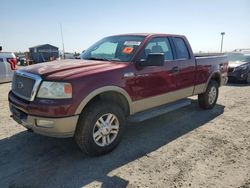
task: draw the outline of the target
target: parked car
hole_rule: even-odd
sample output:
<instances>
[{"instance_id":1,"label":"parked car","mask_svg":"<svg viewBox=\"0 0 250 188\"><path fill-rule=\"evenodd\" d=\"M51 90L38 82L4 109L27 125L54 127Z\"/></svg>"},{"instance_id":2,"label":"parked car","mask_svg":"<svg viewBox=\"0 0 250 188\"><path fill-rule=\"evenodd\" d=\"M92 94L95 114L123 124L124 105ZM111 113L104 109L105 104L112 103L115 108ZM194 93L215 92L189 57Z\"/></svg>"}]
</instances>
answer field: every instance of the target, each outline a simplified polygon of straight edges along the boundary
<instances>
[{"instance_id":1,"label":"parked car","mask_svg":"<svg viewBox=\"0 0 250 188\"><path fill-rule=\"evenodd\" d=\"M26 66L27 64L27 60L24 55L19 56L17 57L17 61L20 66Z\"/></svg>"},{"instance_id":2,"label":"parked car","mask_svg":"<svg viewBox=\"0 0 250 188\"><path fill-rule=\"evenodd\" d=\"M247 83L250 83L250 50L236 50L236 51L229 53L228 54L229 65L228 70L228 76L230 81L243 81Z\"/></svg>"},{"instance_id":3,"label":"parked car","mask_svg":"<svg viewBox=\"0 0 250 188\"><path fill-rule=\"evenodd\" d=\"M10 52L0 52L0 83L9 82L13 79L12 78L13 74L16 69L17 60L15 54Z\"/></svg>"},{"instance_id":4,"label":"parked car","mask_svg":"<svg viewBox=\"0 0 250 188\"><path fill-rule=\"evenodd\" d=\"M126 121L140 122L153 117L190 104L189 100L184 99L189 96L198 95L198 103L202 109L212 109L216 103L220 86L227 83L227 56L211 56L195 57L185 36L162 34L127 34L108 37L101 40L86 50L82 55L83 60L69 60L39 64L21 69L16 71L9 96L10 109L14 120L28 129L40 134L57 137L74 137L80 148L89 155L102 155L112 150L119 144L125 129Z\"/></svg>"}]
</instances>

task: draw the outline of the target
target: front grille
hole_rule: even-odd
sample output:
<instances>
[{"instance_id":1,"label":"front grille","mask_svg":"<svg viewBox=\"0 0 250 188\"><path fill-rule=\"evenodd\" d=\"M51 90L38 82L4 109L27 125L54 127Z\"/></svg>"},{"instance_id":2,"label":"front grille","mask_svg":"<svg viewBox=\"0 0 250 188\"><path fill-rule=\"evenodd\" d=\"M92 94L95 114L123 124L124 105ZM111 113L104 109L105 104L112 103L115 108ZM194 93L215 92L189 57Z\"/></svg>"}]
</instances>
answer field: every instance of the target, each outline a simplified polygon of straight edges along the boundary
<instances>
[{"instance_id":1,"label":"front grille","mask_svg":"<svg viewBox=\"0 0 250 188\"><path fill-rule=\"evenodd\" d=\"M24 99L30 101L34 100L35 95L37 91L39 84L40 86L41 79L39 76L28 73L23 72L19 71L16 71L13 77L12 84L12 92L19 97Z\"/></svg>"},{"instance_id":2,"label":"front grille","mask_svg":"<svg viewBox=\"0 0 250 188\"><path fill-rule=\"evenodd\" d=\"M228 72L233 72L234 70L234 68L229 67L228 70Z\"/></svg>"},{"instance_id":3,"label":"front grille","mask_svg":"<svg viewBox=\"0 0 250 188\"><path fill-rule=\"evenodd\" d=\"M14 92L19 94L20 95L24 96L26 98L31 98L31 96L34 84L35 84L35 80L28 78L18 75L15 75L14 79L12 80L14 81L12 87L12 88Z\"/></svg>"}]
</instances>

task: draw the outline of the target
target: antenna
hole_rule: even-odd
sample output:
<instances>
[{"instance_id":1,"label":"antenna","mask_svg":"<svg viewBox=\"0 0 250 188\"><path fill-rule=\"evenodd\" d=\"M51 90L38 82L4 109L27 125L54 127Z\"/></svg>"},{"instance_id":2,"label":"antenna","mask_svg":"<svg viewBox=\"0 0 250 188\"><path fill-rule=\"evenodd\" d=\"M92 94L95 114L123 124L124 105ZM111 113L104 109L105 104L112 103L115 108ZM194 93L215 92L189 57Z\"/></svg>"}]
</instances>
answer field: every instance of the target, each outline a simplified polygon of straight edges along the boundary
<instances>
[{"instance_id":1,"label":"antenna","mask_svg":"<svg viewBox=\"0 0 250 188\"><path fill-rule=\"evenodd\" d=\"M63 37L62 24L60 23L61 37L62 41L63 53L63 59L65 59L65 54L64 41Z\"/></svg>"}]
</instances>

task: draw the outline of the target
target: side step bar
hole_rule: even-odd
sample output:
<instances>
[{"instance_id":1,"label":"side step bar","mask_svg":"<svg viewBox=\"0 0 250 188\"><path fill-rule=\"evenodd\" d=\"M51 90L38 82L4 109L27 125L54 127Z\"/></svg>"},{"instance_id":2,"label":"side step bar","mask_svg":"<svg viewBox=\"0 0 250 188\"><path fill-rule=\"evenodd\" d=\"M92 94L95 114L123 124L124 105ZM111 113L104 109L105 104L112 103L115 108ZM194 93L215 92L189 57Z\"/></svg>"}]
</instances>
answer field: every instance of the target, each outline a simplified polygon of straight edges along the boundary
<instances>
[{"instance_id":1,"label":"side step bar","mask_svg":"<svg viewBox=\"0 0 250 188\"><path fill-rule=\"evenodd\" d=\"M189 99L184 99L164 105L148 110L141 112L135 114L131 116L127 119L128 121L129 122L138 123L152 118L169 112L176 110L183 107L187 106L191 104L191 100Z\"/></svg>"}]
</instances>

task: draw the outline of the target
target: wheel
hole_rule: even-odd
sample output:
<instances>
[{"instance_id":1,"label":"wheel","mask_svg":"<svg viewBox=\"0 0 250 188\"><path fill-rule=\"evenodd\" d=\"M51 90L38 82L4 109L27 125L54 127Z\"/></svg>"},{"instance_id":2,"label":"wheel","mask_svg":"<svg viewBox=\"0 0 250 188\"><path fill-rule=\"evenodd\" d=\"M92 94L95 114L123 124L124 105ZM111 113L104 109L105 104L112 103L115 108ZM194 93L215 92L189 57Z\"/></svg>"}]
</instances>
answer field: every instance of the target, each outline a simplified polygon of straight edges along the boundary
<instances>
[{"instance_id":1,"label":"wheel","mask_svg":"<svg viewBox=\"0 0 250 188\"><path fill-rule=\"evenodd\" d=\"M87 154L92 156L96 156L104 154L114 149L119 143L123 134L125 127L125 116L123 111L118 105L107 102L102 101L98 101L89 105L84 112L80 115L76 129L74 137L76 142L82 151Z\"/></svg>"},{"instance_id":2,"label":"wheel","mask_svg":"<svg viewBox=\"0 0 250 188\"><path fill-rule=\"evenodd\" d=\"M205 93L201 94L198 95L198 100L199 106L203 109L212 109L215 105L216 104L219 92L219 86L217 82L213 80L211 80L208 85L207 89L206 89Z\"/></svg>"},{"instance_id":3,"label":"wheel","mask_svg":"<svg viewBox=\"0 0 250 188\"><path fill-rule=\"evenodd\" d=\"M245 82L248 83L250 83L250 71L249 71L246 78Z\"/></svg>"}]
</instances>

